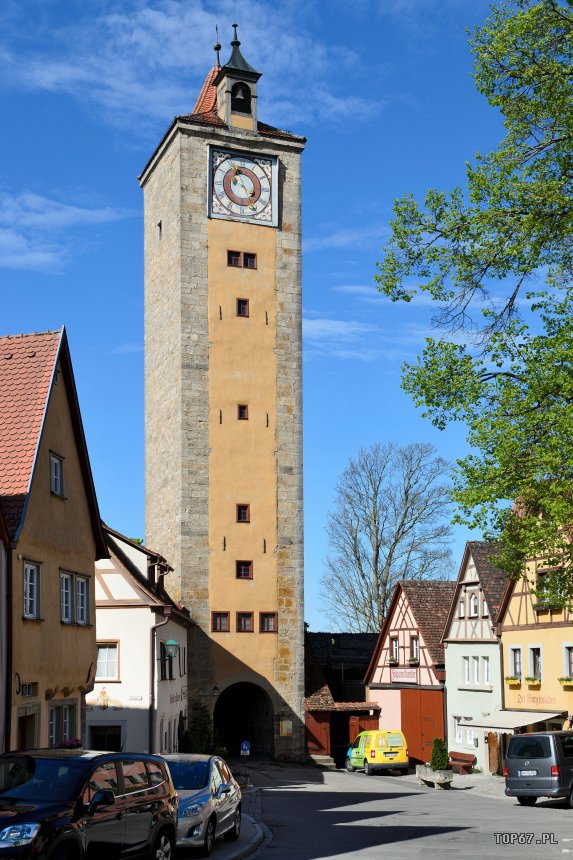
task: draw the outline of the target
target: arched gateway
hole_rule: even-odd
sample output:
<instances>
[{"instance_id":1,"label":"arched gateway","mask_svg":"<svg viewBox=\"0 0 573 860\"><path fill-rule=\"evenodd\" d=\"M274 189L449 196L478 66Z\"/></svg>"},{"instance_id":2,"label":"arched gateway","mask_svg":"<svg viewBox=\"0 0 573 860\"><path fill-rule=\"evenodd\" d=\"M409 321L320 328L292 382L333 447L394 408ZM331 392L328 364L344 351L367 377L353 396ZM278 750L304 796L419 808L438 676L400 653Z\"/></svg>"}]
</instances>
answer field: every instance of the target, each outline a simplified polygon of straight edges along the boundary
<instances>
[{"instance_id":1,"label":"arched gateway","mask_svg":"<svg viewBox=\"0 0 573 860\"><path fill-rule=\"evenodd\" d=\"M274 720L274 709L268 694L259 686L253 683L242 682L231 685L220 694L215 705L213 717L213 725L216 742L227 749L230 756L239 756L241 741L250 741L252 756L273 758L274 754L273 732Z\"/></svg>"}]
</instances>

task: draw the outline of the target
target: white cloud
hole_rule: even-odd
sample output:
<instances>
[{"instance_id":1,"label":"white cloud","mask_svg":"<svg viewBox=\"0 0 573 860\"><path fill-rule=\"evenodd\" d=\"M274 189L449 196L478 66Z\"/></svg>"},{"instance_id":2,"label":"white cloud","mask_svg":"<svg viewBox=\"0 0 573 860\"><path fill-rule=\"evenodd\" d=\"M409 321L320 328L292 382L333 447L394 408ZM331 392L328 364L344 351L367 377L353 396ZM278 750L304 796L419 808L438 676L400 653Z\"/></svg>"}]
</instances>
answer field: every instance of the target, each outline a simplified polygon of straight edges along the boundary
<instances>
[{"instance_id":1,"label":"white cloud","mask_svg":"<svg viewBox=\"0 0 573 860\"><path fill-rule=\"evenodd\" d=\"M125 344L120 344L113 348L110 352L115 355L124 355L142 353L144 349L143 343L123 343Z\"/></svg>"},{"instance_id":2,"label":"white cloud","mask_svg":"<svg viewBox=\"0 0 573 860\"><path fill-rule=\"evenodd\" d=\"M71 242L70 233L72 228L95 226L134 216L139 213L131 210L111 207L89 208L66 203L31 192L13 194L0 192L0 267L5 268L52 272L61 271L69 259ZM65 230L65 239L60 235Z\"/></svg>"},{"instance_id":3,"label":"white cloud","mask_svg":"<svg viewBox=\"0 0 573 860\"><path fill-rule=\"evenodd\" d=\"M362 68L359 54L344 47L321 43L310 30L312 11L303 0L290 0L282 4L279 16L274 4L259 0L220 0L215 11L209 0L156 0L152 6L145 0L116 0L103 6L91 3L70 25L59 27L39 15L30 27L24 8L4 24L4 46L0 45L0 69L8 86L67 94L97 108L111 122L129 126L136 118L140 126L150 128L154 122L191 111L204 77L214 62L215 25L220 24L221 60L225 63L230 53L231 21L242 21L239 34L247 60L265 74L259 113L269 122L284 126L312 119L340 120L350 116L356 119L370 117L385 104L383 97L370 100L353 94L353 73L359 78ZM331 84L332 69L344 68L350 85L346 93L335 92ZM272 93L272 100L265 102L265 92Z\"/></svg>"},{"instance_id":4,"label":"white cloud","mask_svg":"<svg viewBox=\"0 0 573 860\"><path fill-rule=\"evenodd\" d=\"M337 228L332 225L324 225L321 229L321 234L303 240L303 251L310 252L326 249L362 248L372 246L380 243L388 228L382 224L345 228Z\"/></svg>"},{"instance_id":5,"label":"white cloud","mask_svg":"<svg viewBox=\"0 0 573 860\"><path fill-rule=\"evenodd\" d=\"M0 267L12 269L55 272L61 270L66 258L66 250L59 245L38 239L30 239L13 230L0 228Z\"/></svg>"}]
</instances>

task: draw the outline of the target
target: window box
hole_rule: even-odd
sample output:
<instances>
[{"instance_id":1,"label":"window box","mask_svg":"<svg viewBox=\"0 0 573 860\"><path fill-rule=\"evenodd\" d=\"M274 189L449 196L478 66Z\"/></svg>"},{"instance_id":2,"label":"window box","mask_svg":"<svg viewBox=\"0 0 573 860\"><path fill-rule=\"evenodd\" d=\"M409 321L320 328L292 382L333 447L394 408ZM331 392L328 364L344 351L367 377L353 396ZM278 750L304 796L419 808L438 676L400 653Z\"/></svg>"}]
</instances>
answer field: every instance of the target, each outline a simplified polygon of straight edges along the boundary
<instances>
[{"instance_id":1,"label":"window box","mask_svg":"<svg viewBox=\"0 0 573 860\"><path fill-rule=\"evenodd\" d=\"M573 678L571 677L562 677L558 678L559 683L564 687L566 687L573 686Z\"/></svg>"},{"instance_id":2,"label":"window box","mask_svg":"<svg viewBox=\"0 0 573 860\"><path fill-rule=\"evenodd\" d=\"M533 605L533 608L536 613L548 611L555 611L556 607L547 601L539 601Z\"/></svg>"},{"instance_id":3,"label":"window box","mask_svg":"<svg viewBox=\"0 0 573 860\"><path fill-rule=\"evenodd\" d=\"M388 661L389 665L392 666L397 666L399 665L399 661L398 658L394 657L390 657Z\"/></svg>"},{"instance_id":4,"label":"window box","mask_svg":"<svg viewBox=\"0 0 573 860\"><path fill-rule=\"evenodd\" d=\"M504 680L510 686L520 686L522 682L522 680L520 676L506 676Z\"/></svg>"},{"instance_id":5,"label":"window box","mask_svg":"<svg viewBox=\"0 0 573 860\"><path fill-rule=\"evenodd\" d=\"M419 665L419 658L415 657L410 657L408 660L408 664L412 667L420 666Z\"/></svg>"},{"instance_id":6,"label":"window box","mask_svg":"<svg viewBox=\"0 0 573 860\"><path fill-rule=\"evenodd\" d=\"M537 677L531 676L526 676L524 680L528 685L533 687L542 685L541 684L541 679Z\"/></svg>"}]
</instances>

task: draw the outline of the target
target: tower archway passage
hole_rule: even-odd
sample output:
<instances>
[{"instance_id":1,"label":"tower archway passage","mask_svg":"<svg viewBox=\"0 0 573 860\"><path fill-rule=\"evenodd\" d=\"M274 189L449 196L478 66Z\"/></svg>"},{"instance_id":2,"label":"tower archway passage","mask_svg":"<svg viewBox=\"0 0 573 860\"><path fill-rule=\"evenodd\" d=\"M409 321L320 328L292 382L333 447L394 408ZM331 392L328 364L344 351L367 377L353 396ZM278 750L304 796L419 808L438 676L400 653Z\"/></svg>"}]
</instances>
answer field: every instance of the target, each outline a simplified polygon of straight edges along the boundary
<instances>
[{"instance_id":1,"label":"tower archway passage","mask_svg":"<svg viewBox=\"0 0 573 860\"><path fill-rule=\"evenodd\" d=\"M252 756L273 758L274 754L273 732L274 718L274 711L272 703L266 692L257 684L244 682L231 685L220 694L215 705L213 717L213 725L216 742L227 749L230 756L240 755L240 746L242 741L249 741Z\"/></svg>"}]
</instances>

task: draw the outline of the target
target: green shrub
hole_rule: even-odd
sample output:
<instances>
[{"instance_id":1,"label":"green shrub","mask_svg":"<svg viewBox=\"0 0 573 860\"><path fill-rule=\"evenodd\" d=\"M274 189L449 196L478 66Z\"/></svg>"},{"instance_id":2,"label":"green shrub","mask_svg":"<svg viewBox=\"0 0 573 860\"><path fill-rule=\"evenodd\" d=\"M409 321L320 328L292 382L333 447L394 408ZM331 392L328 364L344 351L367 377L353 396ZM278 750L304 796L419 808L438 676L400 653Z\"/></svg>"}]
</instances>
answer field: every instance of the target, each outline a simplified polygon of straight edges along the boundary
<instances>
[{"instance_id":1,"label":"green shrub","mask_svg":"<svg viewBox=\"0 0 573 860\"><path fill-rule=\"evenodd\" d=\"M446 745L443 739L439 738L435 738L433 742L430 766L433 771L450 769L449 758Z\"/></svg>"}]
</instances>

